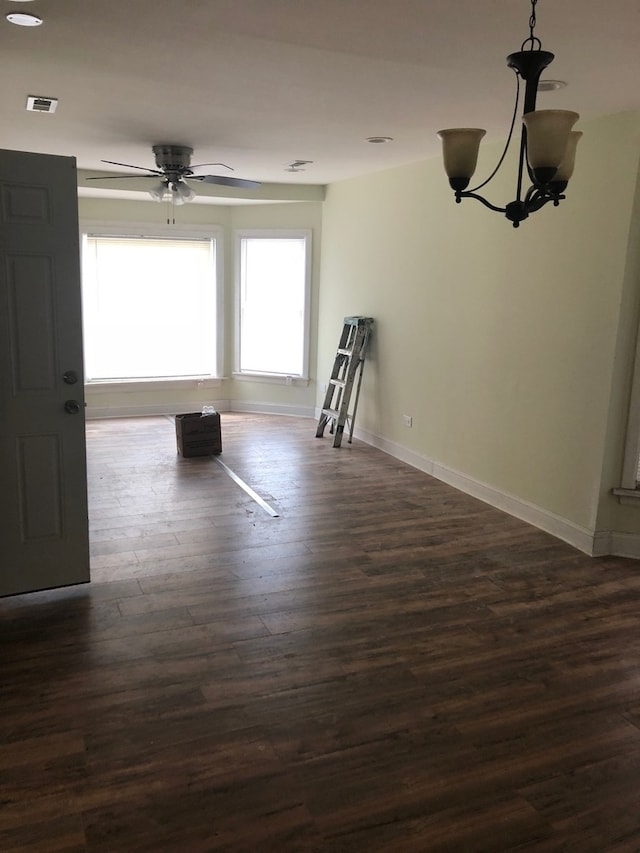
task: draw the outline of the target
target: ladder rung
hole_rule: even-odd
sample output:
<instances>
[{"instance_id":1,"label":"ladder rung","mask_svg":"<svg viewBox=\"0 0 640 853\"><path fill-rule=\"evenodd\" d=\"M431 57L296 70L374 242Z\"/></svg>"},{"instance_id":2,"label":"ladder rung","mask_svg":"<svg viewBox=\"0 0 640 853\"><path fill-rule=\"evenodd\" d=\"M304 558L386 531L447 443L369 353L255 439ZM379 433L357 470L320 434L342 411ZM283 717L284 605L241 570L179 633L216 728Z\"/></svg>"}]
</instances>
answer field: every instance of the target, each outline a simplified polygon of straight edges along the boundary
<instances>
[{"instance_id":1,"label":"ladder rung","mask_svg":"<svg viewBox=\"0 0 640 853\"><path fill-rule=\"evenodd\" d=\"M329 380L330 384L340 387L344 388L346 384L346 380L337 379L333 379L333 378Z\"/></svg>"},{"instance_id":2,"label":"ladder rung","mask_svg":"<svg viewBox=\"0 0 640 853\"><path fill-rule=\"evenodd\" d=\"M338 354L343 355L351 356L353 353L353 349L339 348L337 351Z\"/></svg>"},{"instance_id":3,"label":"ladder rung","mask_svg":"<svg viewBox=\"0 0 640 853\"><path fill-rule=\"evenodd\" d=\"M332 409L328 408L322 408L322 413L333 418L338 418L340 413L339 414L339 410Z\"/></svg>"}]
</instances>

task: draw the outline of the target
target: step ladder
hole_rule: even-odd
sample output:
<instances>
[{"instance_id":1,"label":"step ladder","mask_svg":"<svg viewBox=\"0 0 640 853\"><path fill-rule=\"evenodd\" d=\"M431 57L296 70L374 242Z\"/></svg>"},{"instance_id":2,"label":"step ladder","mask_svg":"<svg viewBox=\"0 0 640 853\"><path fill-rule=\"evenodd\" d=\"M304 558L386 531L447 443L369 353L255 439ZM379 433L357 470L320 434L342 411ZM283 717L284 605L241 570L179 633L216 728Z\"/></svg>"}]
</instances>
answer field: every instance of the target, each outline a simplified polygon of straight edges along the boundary
<instances>
[{"instance_id":1,"label":"step ladder","mask_svg":"<svg viewBox=\"0 0 640 853\"><path fill-rule=\"evenodd\" d=\"M344 318L344 324L337 351L333 368L326 392L316 432L316 437L322 437L326 426L330 423L330 431L334 436L333 447L340 447L345 427L349 430L349 440L351 444L360 390L366 348L370 335L373 318L353 316ZM354 384L357 386L352 412L348 412Z\"/></svg>"}]
</instances>

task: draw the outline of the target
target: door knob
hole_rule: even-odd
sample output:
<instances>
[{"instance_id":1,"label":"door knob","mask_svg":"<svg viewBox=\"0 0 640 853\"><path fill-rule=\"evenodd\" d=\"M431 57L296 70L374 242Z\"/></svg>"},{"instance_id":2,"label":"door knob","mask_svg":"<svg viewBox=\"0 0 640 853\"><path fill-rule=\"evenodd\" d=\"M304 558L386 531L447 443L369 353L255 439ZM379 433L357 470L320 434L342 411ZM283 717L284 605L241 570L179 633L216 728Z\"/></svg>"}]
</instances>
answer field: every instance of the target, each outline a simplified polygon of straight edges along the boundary
<instances>
[{"instance_id":1,"label":"door knob","mask_svg":"<svg viewBox=\"0 0 640 853\"><path fill-rule=\"evenodd\" d=\"M80 412L81 408L81 404L76 400L70 400L65 401L64 406L65 411L70 414L76 414Z\"/></svg>"},{"instance_id":2,"label":"door knob","mask_svg":"<svg viewBox=\"0 0 640 853\"><path fill-rule=\"evenodd\" d=\"M76 372L72 370L67 370L63 375L63 381L67 384L72 385L78 383L78 376Z\"/></svg>"}]
</instances>

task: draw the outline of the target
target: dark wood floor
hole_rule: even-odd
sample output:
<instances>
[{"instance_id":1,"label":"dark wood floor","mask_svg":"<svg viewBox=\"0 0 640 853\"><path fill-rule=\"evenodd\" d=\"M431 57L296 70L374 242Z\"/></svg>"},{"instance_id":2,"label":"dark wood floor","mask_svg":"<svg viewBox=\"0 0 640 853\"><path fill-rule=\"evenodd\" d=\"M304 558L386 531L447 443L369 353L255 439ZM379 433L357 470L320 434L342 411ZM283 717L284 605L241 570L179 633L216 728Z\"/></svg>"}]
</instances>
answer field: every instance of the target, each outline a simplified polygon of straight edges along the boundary
<instances>
[{"instance_id":1,"label":"dark wood floor","mask_svg":"<svg viewBox=\"0 0 640 853\"><path fill-rule=\"evenodd\" d=\"M0 851L278 851L390 851L578 851L640 851L640 565L624 559L593 559L358 442L334 450L328 436L318 441L312 420L223 414L223 460L282 514L273 519L236 485L212 458L177 458L173 422L165 417L88 423L93 583L84 587L0 600L2 638L0 740Z\"/></svg>"}]
</instances>

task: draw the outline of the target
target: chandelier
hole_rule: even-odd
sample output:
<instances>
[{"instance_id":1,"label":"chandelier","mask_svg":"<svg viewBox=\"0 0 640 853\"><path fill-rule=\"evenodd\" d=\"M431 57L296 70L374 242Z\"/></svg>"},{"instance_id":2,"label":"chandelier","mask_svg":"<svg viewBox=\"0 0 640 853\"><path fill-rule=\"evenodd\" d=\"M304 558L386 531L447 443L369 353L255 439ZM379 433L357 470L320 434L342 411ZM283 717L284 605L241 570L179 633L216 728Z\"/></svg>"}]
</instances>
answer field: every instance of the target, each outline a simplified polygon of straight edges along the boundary
<instances>
[{"instance_id":1,"label":"chandelier","mask_svg":"<svg viewBox=\"0 0 640 853\"><path fill-rule=\"evenodd\" d=\"M476 199L491 210L504 214L516 229L532 213L551 202L556 206L565 198L564 192L574 169L576 146L583 133L571 130L579 117L577 113L564 110L535 110L536 98L541 73L554 60L554 54L543 50L541 40L534 35L537 0L531 0L531 13L529 21L529 36L523 43L520 50L507 56L507 65L516 72L516 99L510 128L504 149L495 169L485 181L469 190L467 188L476 168L480 142L486 131L478 128L460 128L441 130L438 135L442 142L444 165L457 204L464 198ZM516 198L503 207L495 206L478 193L498 172L510 147L518 111L521 79L525 81L525 87L516 190ZM525 168L532 185L523 193L523 180Z\"/></svg>"}]
</instances>

